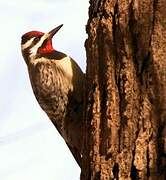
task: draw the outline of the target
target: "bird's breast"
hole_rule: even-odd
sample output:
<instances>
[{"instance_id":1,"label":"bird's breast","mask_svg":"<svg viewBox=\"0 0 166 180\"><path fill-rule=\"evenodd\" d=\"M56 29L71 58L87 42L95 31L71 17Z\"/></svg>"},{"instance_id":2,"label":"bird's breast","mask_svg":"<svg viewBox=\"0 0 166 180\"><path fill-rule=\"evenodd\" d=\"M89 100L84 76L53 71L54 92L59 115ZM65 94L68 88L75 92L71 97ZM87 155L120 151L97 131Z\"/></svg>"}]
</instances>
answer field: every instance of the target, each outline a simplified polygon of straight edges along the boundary
<instances>
[{"instance_id":1,"label":"bird's breast","mask_svg":"<svg viewBox=\"0 0 166 180\"><path fill-rule=\"evenodd\" d=\"M56 63L51 61L49 62L43 62L38 60L38 64L37 62L32 69L31 76L31 80L35 86L34 88L38 91L45 94L49 93L53 93L53 92L57 93L57 91L63 91L67 93L71 88L72 90L72 84L68 81L71 81L71 75L66 73L61 67L60 65Z\"/></svg>"},{"instance_id":2,"label":"bird's breast","mask_svg":"<svg viewBox=\"0 0 166 180\"><path fill-rule=\"evenodd\" d=\"M61 67L52 62L42 63L44 62L37 62L33 67L29 69L29 73L32 86L35 95L42 109L45 111L52 121L62 133L63 125L62 123L66 113L66 110L68 102L68 95L72 90L71 82L68 81L70 81L68 73L67 76Z\"/></svg>"}]
</instances>

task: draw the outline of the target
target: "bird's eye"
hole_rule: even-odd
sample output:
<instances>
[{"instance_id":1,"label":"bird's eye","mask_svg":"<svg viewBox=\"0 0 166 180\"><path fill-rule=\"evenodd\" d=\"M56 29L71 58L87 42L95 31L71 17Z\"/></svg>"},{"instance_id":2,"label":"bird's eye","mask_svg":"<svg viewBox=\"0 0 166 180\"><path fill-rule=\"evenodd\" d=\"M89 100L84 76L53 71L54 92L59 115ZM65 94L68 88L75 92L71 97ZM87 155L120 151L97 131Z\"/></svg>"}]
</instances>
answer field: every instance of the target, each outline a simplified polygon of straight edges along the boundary
<instances>
[{"instance_id":1,"label":"bird's eye","mask_svg":"<svg viewBox=\"0 0 166 180\"><path fill-rule=\"evenodd\" d=\"M36 37L34 40L35 44L36 43L40 40L40 37Z\"/></svg>"}]
</instances>

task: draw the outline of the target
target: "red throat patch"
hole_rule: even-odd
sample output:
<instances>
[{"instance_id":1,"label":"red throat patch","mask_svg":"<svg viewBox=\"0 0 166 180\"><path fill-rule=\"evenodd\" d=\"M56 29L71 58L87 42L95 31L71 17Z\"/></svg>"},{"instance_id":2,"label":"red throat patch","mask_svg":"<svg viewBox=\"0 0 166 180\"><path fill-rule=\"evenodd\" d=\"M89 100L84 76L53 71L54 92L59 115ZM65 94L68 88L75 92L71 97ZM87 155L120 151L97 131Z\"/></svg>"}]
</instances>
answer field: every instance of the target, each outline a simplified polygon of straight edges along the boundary
<instances>
[{"instance_id":1,"label":"red throat patch","mask_svg":"<svg viewBox=\"0 0 166 180\"><path fill-rule=\"evenodd\" d=\"M50 39L46 40L45 41L42 45L38 50L38 53L40 54L44 54L53 53L51 52L55 51L53 47L52 46L52 40Z\"/></svg>"}]
</instances>

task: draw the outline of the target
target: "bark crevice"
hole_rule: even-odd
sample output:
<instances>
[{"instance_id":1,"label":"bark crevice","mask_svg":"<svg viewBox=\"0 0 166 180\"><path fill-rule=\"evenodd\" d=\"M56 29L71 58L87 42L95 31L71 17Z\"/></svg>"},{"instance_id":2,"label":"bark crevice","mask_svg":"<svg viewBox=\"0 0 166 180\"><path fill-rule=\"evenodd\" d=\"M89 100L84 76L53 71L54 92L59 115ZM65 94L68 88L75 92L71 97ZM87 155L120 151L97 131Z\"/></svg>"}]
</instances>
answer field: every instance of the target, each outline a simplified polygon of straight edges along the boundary
<instances>
[{"instance_id":1,"label":"bark crevice","mask_svg":"<svg viewBox=\"0 0 166 180\"><path fill-rule=\"evenodd\" d=\"M83 161L82 180L99 179L105 180L110 179L117 179L121 180L138 179L159 179L164 180L165 176L164 168L166 167L166 163L165 159L166 153L166 126L165 122L166 116L166 29L166 5L164 0L133 0L129 1L125 0L97 0L90 0L89 17L87 28L88 38L86 42L87 58L87 83L85 109L85 139L84 144L88 147L83 149Z\"/></svg>"}]
</instances>

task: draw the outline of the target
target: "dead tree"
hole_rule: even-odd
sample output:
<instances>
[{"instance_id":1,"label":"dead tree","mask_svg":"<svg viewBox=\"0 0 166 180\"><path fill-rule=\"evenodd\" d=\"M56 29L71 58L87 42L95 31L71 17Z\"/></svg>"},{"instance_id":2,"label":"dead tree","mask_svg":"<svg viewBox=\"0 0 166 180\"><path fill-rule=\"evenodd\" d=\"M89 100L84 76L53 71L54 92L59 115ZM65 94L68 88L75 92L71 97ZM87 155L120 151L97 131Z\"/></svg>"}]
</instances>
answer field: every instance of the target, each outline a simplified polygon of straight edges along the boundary
<instances>
[{"instance_id":1,"label":"dead tree","mask_svg":"<svg viewBox=\"0 0 166 180\"><path fill-rule=\"evenodd\" d=\"M120 180L139 179L144 180L148 179L159 180L164 180L166 177L166 88L166 0L90 0L89 17L87 28L88 38L85 43L87 54L87 69L86 73L87 79L85 99L85 125L83 128L84 139L83 152L83 158L81 180L109 180L113 179Z\"/></svg>"}]
</instances>

